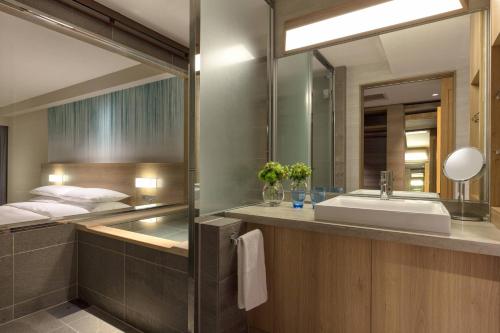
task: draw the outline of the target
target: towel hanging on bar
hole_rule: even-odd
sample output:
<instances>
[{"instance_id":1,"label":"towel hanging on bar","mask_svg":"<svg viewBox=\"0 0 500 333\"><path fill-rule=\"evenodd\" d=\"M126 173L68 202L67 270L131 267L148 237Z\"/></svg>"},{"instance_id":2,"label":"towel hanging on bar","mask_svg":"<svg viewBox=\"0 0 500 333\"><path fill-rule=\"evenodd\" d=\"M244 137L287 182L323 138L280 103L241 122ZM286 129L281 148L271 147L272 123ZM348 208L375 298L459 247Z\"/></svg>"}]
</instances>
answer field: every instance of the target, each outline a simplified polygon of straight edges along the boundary
<instances>
[{"instance_id":1,"label":"towel hanging on bar","mask_svg":"<svg viewBox=\"0 0 500 333\"><path fill-rule=\"evenodd\" d=\"M267 291L264 246L264 242L262 233L258 228L239 237L235 242L237 246L238 264L238 302L239 308L248 311L266 302L268 298Z\"/></svg>"}]
</instances>

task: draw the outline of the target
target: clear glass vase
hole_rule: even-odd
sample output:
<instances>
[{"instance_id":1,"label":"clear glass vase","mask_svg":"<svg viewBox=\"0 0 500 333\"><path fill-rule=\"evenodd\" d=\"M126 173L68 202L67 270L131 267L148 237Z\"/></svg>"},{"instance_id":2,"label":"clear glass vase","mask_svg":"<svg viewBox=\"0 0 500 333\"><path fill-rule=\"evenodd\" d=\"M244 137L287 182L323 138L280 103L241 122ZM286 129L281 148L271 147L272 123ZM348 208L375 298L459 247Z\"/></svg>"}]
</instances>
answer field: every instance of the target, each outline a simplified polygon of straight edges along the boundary
<instances>
[{"instance_id":1,"label":"clear glass vase","mask_svg":"<svg viewBox=\"0 0 500 333\"><path fill-rule=\"evenodd\" d=\"M266 183L264 186L262 193L264 202L270 206L272 207L279 206L284 199L284 190L282 185L279 181L273 184Z\"/></svg>"},{"instance_id":2,"label":"clear glass vase","mask_svg":"<svg viewBox=\"0 0 500 333\"><path fill-rule=\"evenodd\" d=\"M291 185L291 195L292 203L294 208L303 208L306 195L307 191L307 184L305 180L301 180L303 181L293 181Z\"/></svg>"}]
</instances>

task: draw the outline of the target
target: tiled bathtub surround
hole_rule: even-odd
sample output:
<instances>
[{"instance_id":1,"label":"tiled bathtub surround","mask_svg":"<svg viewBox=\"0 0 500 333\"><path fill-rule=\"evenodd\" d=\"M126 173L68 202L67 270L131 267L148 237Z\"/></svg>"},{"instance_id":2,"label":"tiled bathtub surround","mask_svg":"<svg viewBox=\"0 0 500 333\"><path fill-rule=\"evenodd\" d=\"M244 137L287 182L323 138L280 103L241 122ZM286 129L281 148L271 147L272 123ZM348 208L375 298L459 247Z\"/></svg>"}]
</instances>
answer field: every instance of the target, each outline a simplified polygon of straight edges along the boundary
<instances>
[{"instance_id":1,"label":"tiled bathtub surround","mask_svg":"<svg viewBox=\"0 0 500 333\"><path fill-rule=\"evenodd\" d=\"M78 247L79 297L89 303L98 306L119 318L146 332L170 333L187 332L188 290L188 258L156 250L82 231L78 231Z\"/></svg>"},{"instance_id":2,"label":"tiled bathtub surround","mask_svg":"<svg viewBox=\"0 0 500 333\"><path fill-rule=\"evenodd\" d=\"M53 225L39 228L0 234L0 324L45 308L76 298L77 269L76 264L77 250L75 229L73 225Z\"/></svg>"},{"instance_id":3,"label":"tiled bathtub surround","mask_svg":"<svg viewBox=\"0 0 500 333\"><path fill-rule=\"evenodd\" d=\"M241 220L230 218L215 218L210 220L199 223L201 237L200 290L201 315L199 331L203 333L242 333L247 332L246 312L238 308L237 299L237 255L236 248L231 242L231 235L238 236L245 232L245 225Z\"/></svg>"}]
</instances>

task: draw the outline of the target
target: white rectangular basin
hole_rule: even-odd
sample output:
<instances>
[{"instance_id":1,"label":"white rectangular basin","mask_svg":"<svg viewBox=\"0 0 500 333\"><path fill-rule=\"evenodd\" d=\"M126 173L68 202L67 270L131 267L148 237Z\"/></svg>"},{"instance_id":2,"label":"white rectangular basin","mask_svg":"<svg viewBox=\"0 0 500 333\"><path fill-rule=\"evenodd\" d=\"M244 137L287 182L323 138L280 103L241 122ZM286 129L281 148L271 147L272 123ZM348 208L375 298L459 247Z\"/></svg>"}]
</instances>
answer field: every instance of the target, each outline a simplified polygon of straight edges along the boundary
<instances>
[{"instance_id":1,"label":"white rectangular basin","mask_svg":"<svg viewBox=\"0 0 500 333\"><path fill-rule=\"evenodd\" d=\"M393 191L393 197L407 197L423 199L439 199L439 194L432 192L423 192L403 191ZM348 193L350 194L357 195L377 196L378 198L380 195L380 190L360 189L359 189Z\"/></svg>"},{"instance_id":2,"label":"white rectangular basin","mask_svg":"<svg viewBox=\"0 0 500 333\"><path fill-rule=\"evenodd\" d=\"M315 219L317 220L341 223L346 223L395 229L402 230L432 232L437 233L450 234L451 230L451 219L449 213L442 203L438 201L412 200L398 199L382 200L378 198L366 197L344 196L338 196L315 205Z\"/></svg>"}]
</instances>

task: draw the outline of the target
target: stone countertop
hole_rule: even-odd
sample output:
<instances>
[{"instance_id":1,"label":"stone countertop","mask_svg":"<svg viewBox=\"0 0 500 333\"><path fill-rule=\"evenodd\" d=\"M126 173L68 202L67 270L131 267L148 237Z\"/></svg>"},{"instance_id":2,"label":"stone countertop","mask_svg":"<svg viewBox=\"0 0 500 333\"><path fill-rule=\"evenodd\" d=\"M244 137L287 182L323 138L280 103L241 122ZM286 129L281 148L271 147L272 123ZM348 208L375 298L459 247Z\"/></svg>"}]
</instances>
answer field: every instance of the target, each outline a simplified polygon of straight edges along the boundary
<instances>
[{"instance_id":1,"label":"stone countertop","mask_svg":"<svg viewBox=\"0 0 500 333\"><path fill-rule=\"evenodd\" d=\"M437 234L388 229L368 226L351 225L347 223L318 221L314 219L314 211L311 205L305 205L303 209L293 209L289 203L284 202L279 207L270 207L262 204L234 209L225 213L226 217L238 218L246 222L288 228L300 229L309 231L336 234L340 235L398 242L430 247L495 256L500 256L500 230L496 228L494 224L487 222L464 222L452 220L452 228L451 235Z\"/></svg>"}]
</instances>

